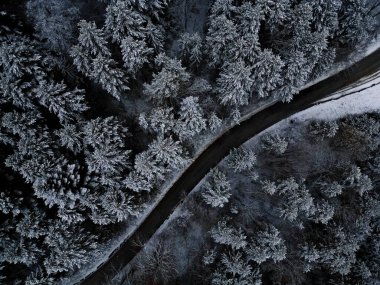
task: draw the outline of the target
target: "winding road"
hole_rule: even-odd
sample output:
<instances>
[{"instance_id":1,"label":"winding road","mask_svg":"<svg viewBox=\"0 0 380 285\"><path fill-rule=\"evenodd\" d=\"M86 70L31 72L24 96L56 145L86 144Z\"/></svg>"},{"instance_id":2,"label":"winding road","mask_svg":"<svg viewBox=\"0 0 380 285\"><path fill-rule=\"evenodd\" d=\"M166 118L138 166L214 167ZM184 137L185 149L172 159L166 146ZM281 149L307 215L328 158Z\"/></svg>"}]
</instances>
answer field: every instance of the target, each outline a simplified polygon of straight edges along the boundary
<instances>
[{"instance_id":1,"label":"winding road","mask_svg":"<svg viewBox=\"0 0 380 285\"><path fill-rule=\"evenodd\" d=\"M239 146L249 139L282 120L311 106L321 99L327 98L333 93L357 81L362 78L372 74L380 69L380 48L370 55L342 71L301 91L294 99L291 103L287 103L277 102L257 112L244 121L228 130L205 149L168 191L164 197L140 226L135 231L118 249L113 252L109 259L80 282L80 284L87 285L100 285L105 283L108 276L113 273L115 268L121 268L131 261L141 249L142 245L137 245L133 242L138 239L143 244L150 239L157 230L170 215L175 208L192 189L198 184L200 180L228 154L231 149Z\"/></svg>"}]
</instances>

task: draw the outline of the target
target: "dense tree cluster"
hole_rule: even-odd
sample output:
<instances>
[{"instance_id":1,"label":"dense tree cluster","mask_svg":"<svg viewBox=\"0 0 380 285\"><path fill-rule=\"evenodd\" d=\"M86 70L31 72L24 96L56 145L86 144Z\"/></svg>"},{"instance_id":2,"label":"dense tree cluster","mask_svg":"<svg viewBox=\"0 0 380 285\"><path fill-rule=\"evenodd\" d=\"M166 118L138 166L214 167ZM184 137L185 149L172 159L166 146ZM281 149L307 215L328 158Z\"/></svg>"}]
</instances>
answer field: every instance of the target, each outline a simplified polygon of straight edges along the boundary
<instances>
[{"instance_id":1,"label":"dense tree cluster","mask_svg":"<svg viewBox=\"0 0 380 285\"><path fill-rule=\"evenodd\" d=\"M169 0L101 0L97 2L65 0L25 0L0 4L0 8L10 6L11 12L0 11L0 22L3 18L10 22L0 26L0 263L0 282L34 284L56 284L61 278L72 274L95 256L108 238L146 209L157 195L164 181L190 162L196 148L208 136L219 131L229 118L239 122L241 108L257 100L280 99L288 102L305 83L321 74L335 61L344 60L355 50L365 46L374 34L377 24L375 20L376 4L368 0L332 1L266 0L246 1L212 0L204 31L177 30ZM334 122L314 121L308 127L308 139L327 143L337 150L348 144L347 151L355 160L348 165L343 165L332 175L317 174L309 180L298 177L260 177L260 157L267 154L273 160L287 157L290 144L288 139L278 134L263 136L259 153L245 148L233 149L227 163L236 175L247 175L252 183L258 184L270 199L284 202L275 209L289 223L303 224L316 223L331 234L331 240L312 243L306 236L302 254L306 269L311 271L328 266L343 275L351 274L350 268L376 276L377 256L359 262L354 259L357 250L366 255L377 246L376 234L367 235L370 215L362 213L354 234L346 231L344 217L337 218L345 207L343 197L354 196L357 205L376 204L375 189L377 181L372 180L371 171L380 172L380 157L373 158L368 165L364 163L379 147L378 134L380 130L377 116L360 116ZM287 250L279 227L266 223L256 223L254 233L243 225L235 226L227 215L240 212L228 173L215 167L201 190L201 204L216 210L224 211L225 217L210 231L213 247L203 261L216 270L212 274L212 284L260 284L261 265L284 261ZM160 280L173 268L167 248L147 253L146 272L154 272L161 254L166 258ZM345 245L356 244L355 250L335 249L337 241ZM353 207L351 212L357 216L360 211ZM342 260L346 251L351 260ZM378 234L379 230L371 225L371 230Z\"/></svg>"},{"instance_id":2,"label":"dense tree cluster","mask_svg":"<svg viewBox=\"0 0 380 285\"><path fill-rule=\"evenodd\" d=\"M378 170L380 135L379 137L380 118L378 114L353 115L336 121L313 120L296 130L305 136L299 140L287 143L284 152L273 152L273 148L267 145L276 137L280 137L280 133L264 134L258 145L264 152L257 156L250 150L245 148L234 150L227 159L227 171L232 170L238 174L227 175L225 179L242 179L238 187L253 188L248 195L230 185L226 201L235 205L230 211L223 211L224 217L211 218L219 220L209 233L211 240L204 245L204 254L201 261L208 269L202 269L203 284L262 284L263 280L270 280L270 284L276 284L282 280L289 280L289 284L333 284L341 282L345 284L377 284L379 268L379 215L378 208L380 204ZM327 168L317 164L314 168L300 173L296 172L298 162L292 162L291 154L297 156L297 160L308 160L301 155L303 150L293 153L295 149L307 148L308 143L312 147L323 143L325 149L317 155L327 157L336 156L340 158L340 162L329 162ZM275 156L279 164L286 164L292 171L292 177L269 168L263 161L268 154ZM206 181L201 192L201 196L209 196L210 181ZM258 180L250 179L251 172L258 163L262 168L257 170ZM250 199L258 200L265 205L260 207L262 214ZM211 173L211 182L215 184L215 169ZM247 161L251 161L249 168L242 168ZM347 149L347 143L352 147ZM269 206L270 212L265 211Z\"/></svg>"}]
</instances>

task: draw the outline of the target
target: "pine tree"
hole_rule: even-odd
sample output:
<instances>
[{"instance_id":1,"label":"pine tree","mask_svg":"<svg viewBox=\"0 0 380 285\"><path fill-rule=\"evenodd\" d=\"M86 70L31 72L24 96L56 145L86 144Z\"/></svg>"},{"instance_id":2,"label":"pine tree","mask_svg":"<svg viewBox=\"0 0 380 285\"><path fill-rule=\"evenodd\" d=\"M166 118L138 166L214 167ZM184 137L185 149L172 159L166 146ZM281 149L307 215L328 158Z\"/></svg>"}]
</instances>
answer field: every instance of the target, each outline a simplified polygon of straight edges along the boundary
<instances>
[{"instance_id":1,"label":"pine tree","mask_svg":"<svg viewBox=\"0 0 380 285\"><path fill-rule=\"evenodd\" d=\"M23 112L11 111L13 112L4 113L1 119L1 126L9 132L14 135L23 136L29 132L35 132L37 127L38 122L41 120L41 115L38 111L30 110L32 111Z\"/></svg>"},{"instance_id":2,"label":"pine tree","mask_svg":"<svg viewBox=\"0 0 380 285\"><path fill-rule=\"evenodd\" d=\"M79 129L77 125L73 124L65 124L62 128L56 131L55 133L59 138L59 144L64 147L71 151L75 154L82 152L83 148L83 132Z\"/></svg>"},{"instance_id":3,"label":"pine tree","mask_svg":"<svg viewBox=\"0 0 380 285\"><path fill-rule=\"evenodd\" d=\"M263 186L263 190L269 193L267 194L280 196L282 201L281 201L279 209L280 216L287 220L291 221L295 221L302 211L307 218L311 216L315 213L315 209L314 200L310 194L306 187L303 183L297 183L293 177L282 181L276 185L270 182L264 182Z\"/></svg>"},{"instance_id":4,"label":"pine tree","mask_svg":"<svg viewBox=\"0 0 380 285\"><path fill-rule=\"evenodd\" d=\"M227 19L225 15L222 15L211 18L211 19L206 38L206 44L208 51L210 62L211 67L218 66L225 62L229 63L227 55L230 47L239 36L237 30L236 26L233 21Z\"/></svg>"},{"instance_id":5,"label":"pine tree","mask_svg":"<svg viewBox=\"0 0 380 285\"><path fill-rule=\"evenodd\" d=\"M47 40L48 47L65 53L73 42L75 31L75 26L79 19L79 9L74 6L70 1L66 0L29 0L26 5L28 18L32 19L35 29L40 37Z\"/></svg>"},{"instance_id":6,"label":"pine tree","mask_svg":"<svg viewBox=\"0 0 380 285\"><path fill-rule=\"evenodd\" d=\"M168 171L160 162L160 161L152 157L151 153L147 151L140 153L136 156L134 163L134 168L138 175L132 175L129 180L129 184L134 187L130 189L140 189L144 190L147 189L150 191L152 187L155 183L163 181ZM130 184L134 181L137 181L132 184ZM139 178L142 181L138 181ZM138 183L137 185L134 183Z\"/></svg>"},{"instance_id":7,"label":"pine tree","mask_svg":"<svg viewBox=\"0 0 380 285\"><path fill-rule=\"evenodd\" d=\"M48 274L70 271L76 269L89 261L89 252L97 248L97 243L96 238L77 227L68 227L62 223L58 223L49 227L49 235L45 236L44 242L49 249L49 255L43 262L45 269Z\"/></svg>"},{"instance_id":8,"label":"pine tree","mask_svg":"<svg viewBox=\"0 0 380 285\"><path fill-rule=\"evenodd\" d=\"M204 116L202 108L198 102L198 98L191 96L182 100L180 106L180 116L176 125L175 131L178 135L181 140L193 137L201 132L206 129L206 120Z\"/></svg>"},{"instance_id":9,"label":"pine tree","mask_svg":"<svg viewBox=\"0 0 380 285\"><path fill-rule=\"evenodd\" d=\"M212 132L216 132L221 126L222 124L222 120L213 112L208 120L208 126Z\"/></svg>"},{"instance_id":10,"label":"pine tree","mask_svg":"<svg viewBox=\"0 0 380 285\"><path fill-rule=\"evenodd\" d=\"M128 134L128 130L121 125L114 117L109 117L105 119L95 119L90 121L83 126L84 139L86 159L86 162L89 172L99 172L103 176L119 174L129 168L129 155L130 151L126 149L124 138Z\"/></svg>"},{"instance_id":11,"label":"pine tree","mask_svg":"<svg viewBox=\"0 0 380 285\"><path fill-rule=\"evenodd\" d=\"M111 35L114 42L121 44L122 40L130 36L136 39L144 39L145 26L147 20L145 16L137 11L131 8L128 1L118 0L110 3L106 10L105 30Z\"/></svg>"},{"instance_id":12,"label":"pine tree","mask_svg":"<svg viewBox=\"0 0 380 285\"><path fill-rule=\"evenodd\" d=\"M149 57L153 52L153 48L148 48L144 40L136 40L131 37L125 37L121 42L121 51L123 56L124 66L131 75L134 75L138 71L139 71L144 64L149 62Z\"/></svg>"},{"instance_id":13,"label":"pine tree","mask_svg":"<svg viewBox=\"0 0 380 285\"><path fill-rule=\"evenodd\" d=\"M99 55L110 58L111 54L108 48L108 43L105 35L102 29L97 28L95 22L89 22L82 20L78 23L79 31L78 44L77 46L81 48L84 52L93 56L99 56Z\"/></svg>"},{"instance_id":14,"label":"pine tree","mask_svg":"<svg viewBox=\"0 0 380 285\"><path fill-rule=\"evenodd\" d=\"M361 196L370 191L374 188L373 187L372 181L368 175L362 173L361 169L360 168L356 166L352 166L351 169L348 170L346 174L345 185L349 187L354 188L358 193Z\"/></svg>"},{"instance_id":15,"label":"pine tree","mask_svg":"<svg viewBox=\"0 0 380 285\"><path fill-rule=\"evenodd\" d=\"M252 171L256 164L256 156L253 151L252 151L241 147L237 149L233 149L230 153L228 161L229 168L230 166L236 174L236 172Z\"/></svg>"},{"instance_id":16,"label":"pine tree","mask_svg":"<svg viewBox=\"0 0 380 285\"><path fill-rule=\"evenodd\" d=\"M40 85L35 89L36 94L35 96L39 101L41 105L49 109L49 111L57 116L61 123L70 122L78 115L89 109L85 102L84 90L77 89L72 91L68 89L66 85L62 81L61 83L45 82L40 82Z\"/></svg>"},{"instance_id":17,"label":"pine tree","mask_svg":"<svg viewBox=\"0 0 380 285\"><path fill-rule=\"evenodd\" d=\"M313 14L313 26L316 31L320 32L325 29L329 30L330 32L334 32L338 27L338 13L342 6L342 0L326 1L322 0L318 0L311 2Z\"/></svg>"},{"instance_id":18,"label":"pine tree","mask_svg":"<svg viewBox=\"0 0 380 285\"><path fill-rule=\"evenodd\" d=\"M325 200L322 199L320 202L315 203L315 212L312 218L312 220L318 223L319 222L323 224L327 224L329 221L333 219L335 211L334 207L329 203Z\"/></svg>"},{"instance_id":19,"label":"pine tree","mask_svg":"<svg viewBox=\"0 0 380 285\"><path fill-rule=\"evenodd\" d=\"M246 250L249 260L252 260L260 264L270 259L276 262L286 259L286 247L284 241L280 236L280 232L273 226L269 225L264 230L256 232L253 239L248 245Z\"/></svg>"},{"instance_id":20,"label":"pine tree","mask_svg":"<svg viewBox=\"0 0 380 285\"><path fill-rule=\"evenodd\" d=\"M237 229L228 225L227 226L227 222L224 218L224 220L218 222L217 226L213 227L210 232L213 239L215 243L229 246L233 249L237 250L238 249L245 248L247 245L247 238L245 234L243 232L241 228Z\"/></svg>"},{"instance_id":21,"label":"pine tree","mask_svg":"<svg viewBox=\"0 0 380 285\"><path fill-rule=\"evenodd\" d=\"M179 169L186 164L187 160L187 155L185 151L178 141L173 140L171 136L166 138L162 136L158 136L148 147L147 151L149 156L158 163L162 164L165 167L172 169Z\"/></svg>"},{"instance_id":22,"label":"pine tree","mask_svg":"<svg viewBox=\"0 0 380 285\"><path fill-rule=\"evenodd\" d=\"M124 93L129 90L127 83L128 78L124 72L120 69L116 67L116 62L112 59L101 56L97 56L93 61L93 65L92 66L93 70L89 76L94 79L110 94L114 97L119 100Z\"/></svg>"},{"instance_id":23,"label":"pine tree","mask_svg":"<svg viewBox=\"0 0 380 285\"><path fill-rule=\"evenodd\" d=\"M212 275L212 284L217 285L225 285L229 284L244 285L261 285L261 275L258 269L254 269L240 252L230 252L227 254L223 254L221 260L221 264Z\"/></svg>"},{"instance_id":24,"label":"pine tree","mask_svg":"<svg viewBox=\"0 0 380 285\"><path fill-rule=\"evenodd\" d=\"M360 47L366 44L369 40L370 36L375 30L377 24L374 16L371 12L370 7L370 3L373 1L349 0L351 1L344 2L339 13L340 15L339 28L336 36L339 40L344 46L348 46L349 49L353 49L358 46Z\"/></svg>"},{"instance_id":25,"label":"pine tree","mask_svg":"<svg viewBox=\"0 0 380 285\"><path fill-rule=\"evenodd\" d=\"M218 207L222 208L225 204L229 202L229 198L231 197L231 187L226 175L217 169L213 169L210 174L210 178L204 183L203 188L201 194L205 202L213 207Z\"/></svg>"},{"instance_id":26,"label":"pine tree","mask_svg":"<svg viewBox=\"0 0 380 285\"><path fill-rule=\"evenodd\" d=\"M217 80L217 91L219 94L221 102L224 105L235 107L243 106L248 104L249 99L251 98L253 82L250 76L251 74L251 67L245 65L243 61L238 61L224 66L220 76Z\"/></svg>"},{"instance_id":27,"label":"pine tree","mask_svg":"<svg viewBox=\"0 0 380 285\"><path fill-rule=\"evenodd\" d=\"M262 12L265 17L266 21L265 21L271 31L274 31L277 27L285 22L289 14L290 7L292 3L292 1L286 0L281 1L269 0L258 0L256 4L260 8Z\"/></svg>"},{"instance_id":28,"label":"pine tree","mask_svg":"<svg viewBox=\"0 0 380 285\"><path fill-rule=\"evenodd\" d=\"M20 37L16 37L7 41L5 40L0 43L0 103L5 104L9 103L23 110L35 110L36 108L33 98L33 96L25 96L25 94L29 94L31 86L37 85L39 81L47 77L42 68L42 58L35 50L34 46L26 38Z\"/></svg>"},{"instance_id":29,"label":"pine tree","mask_svg":"<svg viewBox=\"0 0 380 285\"><path fill-rule=\"evenodd\" d=\"M277 87L281 85L282 81L281 74L282 68L284 67L284 63L280 57L276 55L269 49L266 49L257 55L257 61L253 64L252 69L253 70L251 78L253 82L252 88L259 98L264 98L269 96L272 91L276 90Z\"/></svg>"},{"instance_id":30,"label":"pine tree","mask_svg":"<svg viewBox=\"0 0 380 285\"><path fill-rule=\"evenodd\" d=\"M156 59L156 63L162 67L161 71L153 75L153 81L149 84L144 84L144 92L146 96L150 99L161 103L167 99L172 98L176 98L180 89L182 85L189 81L190 75L181 65L181 64L178 60L169 58L169 57L163 55L159 55Z\"/></svg>"},{"instance_id":31,"label":"pine tree","mask_svg":"<svg viewBox=\"0 0 380 285\"><path fill-rule=\"evenodd\" d=\"M288 145L288 143L286 139L282 137L277 134L267 134L262 137L261 144L263 150L279 155L284 154L287 149Z\"/></svg>"},{"instance_id":32,"label":"pine tree","mask_svg":"<svg viewBox=\"0 0 380 285\"><path fill-rule=\"evenodd\" d=\"M145 130L149 132L157 133L159 135L164 135L170 133L173 129L175 125L175 121L173 112L173 108L156 108L148 113L141 113L139 116L139 125Z\"/></svg>"},{"instance_id":33,"label":"pine tree","mask_svg":"<svg viewBox=\"0 0 380 285\"><path fill-rule=\"evenodd\" d=\"M179 40L180 50L182 60L186 61L190 63L190 65L196 66L199 65L202 60L203 56L203 47L202 40L198 33L191 34L187 33L183 33L185 34L182 34Z\"/></svg>"},{"instance_id":34,"label":"pine tree","mask_svg":"<svg viewBox=\"0 0 380 285\"><path fill-rule=\"evenodd\" d=\"M231 0L215 0L211 8L211 14L213 17L221 15L230 16L231 14L237 8L233 5L233 1Z\"/></svg>"},{"instance_id":35,"label":"pine tree","mask_svg":"<svg viewBox=\"0 0 380 285\"><path fill-rule=\"evenodd\" d=\"M322 140L326 138L333 138L337 133L339 129L339 126L336 121L313 121L309 123L308 128L308 132L313 139Z\"/></svg>"}]
</instances>

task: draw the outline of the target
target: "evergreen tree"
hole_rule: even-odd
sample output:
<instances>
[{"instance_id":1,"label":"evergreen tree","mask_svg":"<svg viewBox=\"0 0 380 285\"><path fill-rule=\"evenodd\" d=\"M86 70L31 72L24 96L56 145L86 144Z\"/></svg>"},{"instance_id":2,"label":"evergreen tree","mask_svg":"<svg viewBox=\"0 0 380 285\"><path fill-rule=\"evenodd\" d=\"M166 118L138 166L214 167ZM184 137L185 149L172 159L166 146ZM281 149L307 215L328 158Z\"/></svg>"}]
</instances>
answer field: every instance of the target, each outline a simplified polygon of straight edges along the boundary
<instances>
[{"instance_id":1,"label":"evergreen tree","mask_svg":"<svg viewBox=\"0 0 380 285\"><path fill-rule=\"evenodd\" d=\"M341 6L341 10L339 12L340 15L339 28L336 35L338 39L344 46L348 46L349 49L352 49L358 46L362 46L367 43L369 39L371 34L375 31L377 25L376 20L374 16L371 12L371 5L372 1L351 0L346 2Z\"/></svg>"},{"instance_id":2,"label":"evergreen tree","mask_svg":"<svg viewBox=\"0 0 380 285\"><path fill-rule=\"evenodd\" d=\"M117 99L120 100L120 98L124 93L124 92L129 90L129 87L127 85L127 77L124 72L120 69L116 67L116 62L112 59L101 56L97 56L93 61L93 65L92 66L93 70L89 76L94 79L110 94Z\"/></svg>"},{"instance_id":3,"label":"evergreen tree","mask_svg":"<svg viewBox=\"0 0 380 285\"><path fill-rule=\"evenodd\" d=\"M112 37L113 41L120 44L123 39L129 36L131 36L137 39L144 39L144 29L147 20L145 16L137 11L131 8L128 1L118 0L114 1L108 5L106 12L105 28Z\"/></svg>"},{"instance_id":4,"label":"evergreen tree","mask_svg":"<svg viewBox=\"0 0 380 285\"><path fill-rule=\"evenodd\" d=\"M233 249L237 250L238 249L245 248L247 245L247 238L245 234L243 232L241 228L237 229L228 225L227 226L227 222L224 218L224 220L218 222L217 226L213 227L211 231L210 232L213 239L215 243L229 246Z\"/></svg>"},{"instance_id":5,"label":"evergreen tree","mask_svg":"<svg viewBox=\"0 0 380 285\"><path fill-rule=\"evenodd\" d=\"M89 54L95 56L101 55L108 58L111 54L108 48L108 43L105 35L102 29L97 28L95 22L88 22L82 19L78 24L79 30L78 45L84 52Z\"/></svg>"},{"instance_id":6,"label":"evergreen tree","mask_svg":"<svg viewBox=\"0 0 380 285\"><path fill-rule=\"evenodd\" d=\"M230 153L228 161L229 167L231 167L235 173L237 172L252 171L253 169L256 165L256 156L252 150L248 150L245 148L241 147L237 149L233 149Z\"/></svg>"},{"instance_id":7,"label":"evergreen tree","mask_svg":"<svg viewBox=\"0 0 380 285\"><path fill-rule=\"evenodd\" d=\"M49 111L57 116L61 123L70 122L79 114L89 109L85 102L84 90L77 89L72 91L68 89L66 85L62 81L61 83L45 82L40 82L40 85L35 89L36 94L35 96L39 101L41 105L49 109Z\"/></svg>"},{"instance_id":8,"label":"evergreen tree","mask_svg":"<svg viewBox=\"0 0 380 285\"><path fill-rule=\"evenodd\" d=\"M275 154L278 155L284 154L287 149L288 145L288 143L286 139L282 137L277 134L267 134L262 137L261 144L261 145L264 151L265 150Z\"/></svg>"},{"instance_id":9,"label":"evergreen tree","mask_svg":"<svg viewBox=\"0 0 380 285\"><path fill-rule=\"evenodd\" d=\"M187 33L183 33L185 34L182 34L180 40L179 39L180 51L182 60L189 62L190 64L195 66L199 65L202 60L203 56L203 47L202 40L198 33L191 34Z\"/></svg>"},{"instance_id":10,"label":"evergreen tree","mask_svg":"<svg viewBox=\"0 0 380 285\"><path fill-rule=\"evenodd\" d=\"M149 62L149 57L153 52L153 48L148 48L144 40L136 40L131 37L125 37L121 42L121 51L123 56L124 66L131 75L134 75L138 71L139 71L144 64Z\"/></svg>"},{"instance_id":11,"label":"evergreen tree","mask_svg":"<svg viewBox=\"0 0 380 285\"><path fill-rule=\"evenodd\" d=\"M156 64L163 67L160 72L153 75L153 81L149 84L144 84L144 92L149 99L156 101L160 103L167 99L172 98L176 98L180 89L182 85L188 82L190 78L190 74L183 68L178 60L170 58L161 54L156 59Z\"/></svg>"},{"instance_id":12,"label":"evergreen tree","mask_svg":"<svg viewBox=\"0 0 380 285\"><path fill-rule=\"evenodd\" d=\"M326 138L333 138L337 133L339 129L339 125L334 121L312 121L308 126L308 132L313 139L322 140Z\"/></svg>"},{"instance_id":13,"label":"evergreen tree","mask_svg":"<svg viewBox=\"0 0 380 285\"><path fill-rule=\"evenodd\" d=\"M28 18L32 19L35 29L40 37L47 40L48 46L49 47L62 52L66 52L74 40L75 26L79 19L79 9L74 6L69 0L52 0L29 0L26 5Z\"/></svg>"},{"instance_id":14,"label":"evergreen tree","mask_svg":"<svg viewBox=\"0 0 380 285\"><path fill-rule=\"evenodd\" d=\"M210 129L212 132L216 132L221 126L222 124L222 120L213 112L208 120L208 125Z\"/></svg>"},{"instance_id":15,"label":"evergreen tree","mask_svg":"<svg viewBox=\"0 0 380 285\"><path fill-rule=\"evenodd\" d=\"M206 39L206 44L208 51L211 66L218 66L225 62L229 63L228 56L229 47L233 44L235 40L239 37L236 26L233 21L227 19L225 15L222 15L211 18Z\"/></svg>"},{"instance_id":16,"label":"evergreen tree","mask_svg":"<svg viewBox=\"0 0 380 285\"><path fill-rule=\"evenodd\" d=\"M157 133L159 135L164 135L170 133L173 129L175 125L175 121L173 112L173 108L156 108L147 114L142 112L139 116L139 125L145 130L149 132Z\"/></svg>"},{"instance_id":17,"label":"evergreen tree","mask_svg":"<svg viewBox=\"0 0 380 285\"><path fill-rule=\"evenodd\" d=\"M252 69L253 71L251 76L251 80L253 81L252 89L257 94L259 98L264 98L269 96L271 92L275 90L283 82L281 77L281 73L284 63L280 57L276 55L269 49L265 49L265 50L259 53L257 57L257 61L253 64Z\"/></svg>"},{"instance_id":18,"label":"evergreen tree","mask_svg":"<svg viewBox=\"0 0 380 285\"><path fill-rule=\"evenodd\" d=\"M166 168L175 169L179 169L185 165L187 161L187 155L185 151L178 141L175 141L170 137L165 138L159 135L149 146L147 151L150 158L154 160L158 163L163 165Z\"/></svg>"},{"instance_id":19,"label":"evergreen tree","mask_svg":"<svg viewBox=\"0 0 380 285\"><path fill-rule=\"evenodd\" d=\"M234 107L238 107L249 104L247 103L251 97L253 82L250 76L251 74L251 67L247 66L242 61L238 61L224 66L220 76L217 80L217 92L219 93L221 104Z\"/></svg>"},{"instance_id":20,"label":"evergreen tree","mask_svg":"<svg viewBox=\"0 0 380 285\"><path fill-rule=\"evenodd\" d=\"M180 116L178 121L176 125L175 131L178 135L180 139L184 139L193 137L201 132L206 129L206 120L204 117L203 111L201 107L198 102L198 98L191 96L182 100L180 106Z\"/></svg>"},{"instance_id":21,"label":"evergreen tree","mask_svg":"<svg viewBox=\"0 0 380 285\"><path fill-rule=\"evenodd\" d=\"M231 187L226 175L217 169L213 169L210 174L210 177L204 184L203 190L201 194L205 202L213 207L224 207L225 204L228 203L229 199L231 196Z\"/></svg>"},{"instance_id":22,"label":"evergreen tree","mask_svg":"<svg viewBox=\"0 0 380 285\"><path fill-rule=\"evenodd\" d=\"M252 260L260 264L270 259L276 262L284 260L286 256L286 247L284 241L280 236L280 233L273 225L268 225L265 230L256 232L253 239L248 245L246 250L249 260Z\"/></svg>"}]
</instances>

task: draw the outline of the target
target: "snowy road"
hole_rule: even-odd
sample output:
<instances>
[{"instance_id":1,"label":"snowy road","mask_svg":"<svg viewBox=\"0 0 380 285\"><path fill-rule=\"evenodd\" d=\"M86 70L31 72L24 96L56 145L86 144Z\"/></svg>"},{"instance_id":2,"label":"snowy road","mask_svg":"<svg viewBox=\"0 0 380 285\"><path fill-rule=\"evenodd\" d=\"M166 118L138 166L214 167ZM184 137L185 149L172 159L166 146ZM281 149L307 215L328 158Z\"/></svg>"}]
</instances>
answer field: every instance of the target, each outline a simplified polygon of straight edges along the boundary
<instances>
[{"instance_id":1,"label":"snowy road","mask_svg":"<svg viewBox=\"0 0 380 285\"><path fill-rule=\"evenodd\" d=\"M344 70L301 91L291 103L276 103L254 114L250 117L225 133L207 148L187 169L183 174L172 186L161 201L140 226L112 255L111 257L94 272L87 276L81 283L85 285L93 285L104 284L109 274L113 273L115 268L120 268L127 264L137 253L145 242L153 235L163 222L167 219L178 204L197 184L208 172L212 168L216 166L229 152L233 148L239 146L249 139L279 122L312 106L319 101L331 97L336 92L367 76L374 74L380 70L380 49L378 49L367 57ZM135 240L139 240L139 245L136 245Z\"/></svg>"}]
</instances>

